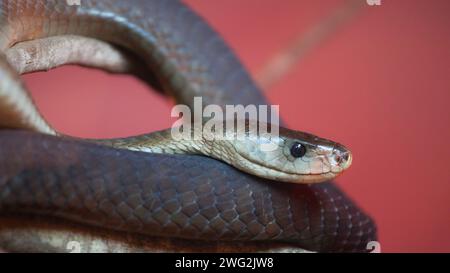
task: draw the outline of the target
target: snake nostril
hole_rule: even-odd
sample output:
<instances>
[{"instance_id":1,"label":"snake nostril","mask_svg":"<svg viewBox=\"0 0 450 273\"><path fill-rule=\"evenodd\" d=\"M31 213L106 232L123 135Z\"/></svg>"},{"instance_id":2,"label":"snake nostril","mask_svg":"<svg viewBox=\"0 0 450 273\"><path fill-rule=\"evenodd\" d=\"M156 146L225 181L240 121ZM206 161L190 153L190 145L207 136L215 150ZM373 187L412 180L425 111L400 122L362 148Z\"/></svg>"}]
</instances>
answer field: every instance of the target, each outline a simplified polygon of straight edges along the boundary
<instances>
[{"instance_id":1,"label":"snake nostril","mask_svg":"<svg viewBox=\"0 0 450 273\"><path fill-rule=\"evenodd\" d=\"M345 163L349 161L350 157L350 153L346 152L344 153L336 154L335 157L335 161L339 164Z\"/></svg>"},{"instance_id":2,"label":"snake nostril","mask_svg":"<svg viewBox=\"0 0 450 273\"><path fill-rule=\"evenodd\" d=\"M343 156L343 159L346 161L350 160L349 159L349 153L345 153Z\"/></svg>"}]
</instances>

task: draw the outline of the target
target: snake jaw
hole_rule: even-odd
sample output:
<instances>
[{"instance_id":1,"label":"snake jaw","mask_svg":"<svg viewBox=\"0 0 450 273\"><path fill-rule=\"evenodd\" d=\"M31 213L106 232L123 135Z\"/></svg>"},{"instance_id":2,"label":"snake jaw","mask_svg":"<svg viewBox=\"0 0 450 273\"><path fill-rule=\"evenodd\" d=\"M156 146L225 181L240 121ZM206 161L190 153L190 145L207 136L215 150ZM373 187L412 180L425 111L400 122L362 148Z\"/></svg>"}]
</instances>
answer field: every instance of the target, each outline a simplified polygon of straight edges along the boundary
<instances>
[{"instance_id":1,"label":"snake jaw","mask_svg":"<svg viewBox=\"0 0 450 273\"><path fill-rule=\"evenodd\" d=\"M224 161L243 171L263 178L285 182L307 184L324 182L334 178L339 175L351 165L352 157L350 152L347 148L340 144L308 134L281 128L279 136L270 136L270 142L275 145L275 149L267 150L261 149L261 143L266 143L268 139L248 133L244 139L225 139L215 143L214 153L213 157ZM300 157L294 157L291 153L291 146L296 143L300 143L306 147L306 153Z\"/></svg>"},{"instance_id":2,"label":"snake jaw","mask_svg":"<svg viewBox=\"0 0 450 273\"><path fill-rule=\"evenodd\" d=\"M292 173L274 168L270 168L261 164L261 163L250 158L240 153L236 153L232 161L225 161L229 164L247 173L251 174L267 179L283 182L306 184L317 183L324 182L330 180L336 176L336 173L330 172L319 174L304 174Z\"/></svg>"}]
</instances>

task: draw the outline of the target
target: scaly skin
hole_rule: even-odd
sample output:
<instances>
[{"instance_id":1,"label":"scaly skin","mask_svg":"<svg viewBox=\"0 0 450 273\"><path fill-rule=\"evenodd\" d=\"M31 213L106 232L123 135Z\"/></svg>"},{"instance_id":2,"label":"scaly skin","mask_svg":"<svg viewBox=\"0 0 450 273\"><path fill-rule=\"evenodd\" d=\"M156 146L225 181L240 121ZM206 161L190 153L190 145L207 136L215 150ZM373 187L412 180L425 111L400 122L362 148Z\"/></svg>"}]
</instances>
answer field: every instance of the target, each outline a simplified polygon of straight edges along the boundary
<instances>
[{"instance_id":1,"label":"scaly skin","mask_svg":"<svg viewBox=\"0 0 450 273\"><path fill-rule=\"evenodd\" d=\"M267 242L284 241L312 250L327 251L363 251L367 242L376 239L375 229L371 220L357 209L336 187L329 183L313 186L281 185L243 174L228 166L210 159L190 156L147 155L104 148L55 138L36 135L22 136L6 132L1 138L0 171L1 213L26 213L53 216L79 222L149 235L202 240L259 240ZM110 1L84 1L81 7L69 7L62 1L20 1L0 0L0 50L4 52L17 43L51 36L74 35L92 37L113 43L133 52L143 60L156 79L155 86L174 95L178 102L192 106L193 96L202 96L204 104L268 104L242 66L217 34L179 1ZM249 197L256 198L258 210L281 210L287 213L266 215L280 226L275 230L283 236L273 236L270 225L254 229L248 222L244 228L235 227L236 222L216 223L211 219L194 221L182 214L173 218L165 216L164 223L171 228L166 230L163 225L155 220L159 216L153 207L143 213L143 224L135 221L132 215L121 216L116 213L122 210L125 201L140 194L148 195L147 205L157 202L162 193L160 186L170 186L172 191L180 186L201 189L204 182L207 188L212 183L225 192L235 192L232 202L245 209ZM7 57L0 55L0 126L27 128L51 134L56 133L39 115L13 68L5 62ZM156 191L136 190L135 185L157 187ZM83 195L91 187L101 189L98 195ZM274 203L264 201L262 208L258 202L274 195L278 201ZM250 214L235 210L239 218L246 219ZM180 196L165 196L164 203ZM74 180L81 191L73 192ZM266 218L258 214L253 216L264 222ZM41 191L37 196L29 187ZM297 189L305 193L293 196ZM45 192L46 186L52 187L51 191ZM10 96L12 89L18 96ZM78 198L84 199L83 203L76 202ZM200 222L205 225L198 231ZM182 203L179 209L187 209ZM245 191L241 197L241 186Z\"/></svg>"},{"instance_id":2,"label":"scaly skin","mask_svg":"<svg viewBox=\"0 0 450 273\"><path fill-rule=\"evenodd\" d=\"M331 183L304 185L289 183L277 183L241 173L229 165L200 156L152 154L113 149L93 144L27 132L3 131L0 135L0 158L8 157L9 161L3 162L0 167L2 173L0 181L0 209L1 213L49 216L119 231L126 231L149 236L179 238L209 242L238 242L283 243L309 250L326 252L335 251L364 251L368 242L376 239L376 232L371 219L365 215L343 194Z\"/></svg>"}]
</instances>

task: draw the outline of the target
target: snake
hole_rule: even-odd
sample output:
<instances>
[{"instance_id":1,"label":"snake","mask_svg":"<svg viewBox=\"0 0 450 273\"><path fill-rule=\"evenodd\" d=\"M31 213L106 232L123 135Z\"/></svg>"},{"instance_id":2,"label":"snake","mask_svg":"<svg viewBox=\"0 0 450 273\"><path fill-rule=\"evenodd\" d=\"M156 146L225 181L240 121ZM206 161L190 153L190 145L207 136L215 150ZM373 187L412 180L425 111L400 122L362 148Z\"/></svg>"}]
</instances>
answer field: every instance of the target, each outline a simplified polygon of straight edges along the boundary
<instances>
[{"instance_id":1,"label":"snake","mask_svg":"<svg viewBox=\"0 0 450 273\"><path fill-rule=\"evenodd\" d=\"M217 33L189 8L180 1L105 1L44 1L28 0L22 1L0 0L0 126L5 129L2 136L2 154L24 154L20 164L3 163L0 184L0 213L34 214L60 218L110 229L153 236L206 241L247 241L288 243L316 251L361 251L367 242L377 237L373 222L337 190L327 191L328 181L340 174L351 165L352 155L346 146L311 134L280 127L278 135L260 136L246 128L243 137L218 138L222 134L234 130L234 126L217 126L209 139L202 130L200 139L174 140L171 129L119 139L85 140L67 137L54 129L42 116L19 77L20 73L46 70L68 63L99 67L114 72L135 74L156 89L172 95L178 103L193 107L193 98L201 96L206 105L268 105L267 101L239 61ZM311 207L312 197L328 192L327 201ZM94 174L101 173L104 179L94 179L88 166L96 166ZM266 141L275 145L270 151L259 148ZM309 212L315 208L320 210L320 220ZM342 218L337 209L337 202L347 214ZM26 129L40 134L25 133L8 129ZM26 153L36 155L27 159ZM348 237L339 239L343 233Z\"/></svg>"}]
</instances>

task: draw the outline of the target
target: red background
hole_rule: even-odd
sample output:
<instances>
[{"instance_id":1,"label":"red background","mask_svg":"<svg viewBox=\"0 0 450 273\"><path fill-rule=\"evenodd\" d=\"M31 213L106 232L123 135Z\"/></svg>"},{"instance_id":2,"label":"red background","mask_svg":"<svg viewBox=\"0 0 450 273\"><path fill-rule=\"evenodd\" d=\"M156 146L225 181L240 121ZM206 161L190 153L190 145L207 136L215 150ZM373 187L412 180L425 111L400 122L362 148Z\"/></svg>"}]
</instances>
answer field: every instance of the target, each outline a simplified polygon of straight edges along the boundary
<instances>
[{"instance_id":1,"label":"red background","mask_svg":"<svg viewBox=\"0 0 450 273\"><path fill-rule=\"evenodd\" d=\"M450 147L450 54L450 1L382 0L382 6L366 6L352 21L335 32L297 65L278 83L265 92L271 102L280 105L281 115L291 128L307 131L341 142L350 147L354 154L354 165L336 181L363 209L373 216L378 225L382 252L411 252L450 251L450 173L449 169ZM149 91L146 86L129 76L112 76L102 72L74 67L66 67L47 73L37 73L24 77L43 113L56 128L68 134L87 137L115 137L147 132L171 126L170 103L165 99ZM273 55L300 34L316 24L344 2L339 0L310 1L288 0L228 0L218 1L190 0L189 4L209 21L226 39L252 73L256 73Z\"/></svg>"}]
</instances>

